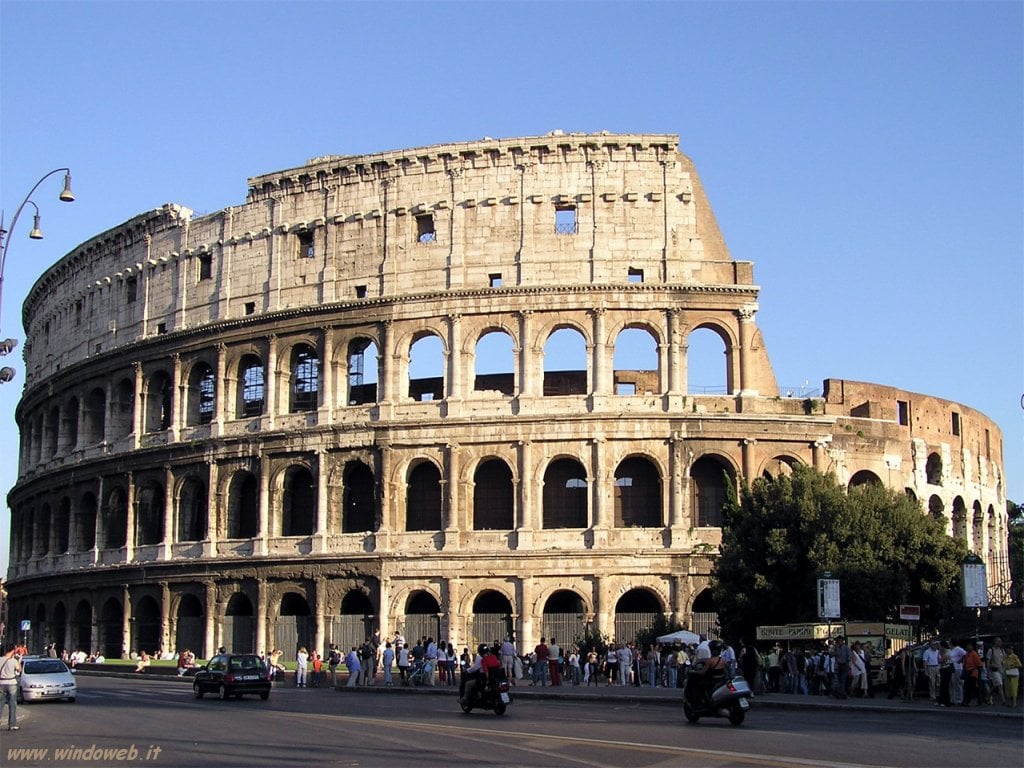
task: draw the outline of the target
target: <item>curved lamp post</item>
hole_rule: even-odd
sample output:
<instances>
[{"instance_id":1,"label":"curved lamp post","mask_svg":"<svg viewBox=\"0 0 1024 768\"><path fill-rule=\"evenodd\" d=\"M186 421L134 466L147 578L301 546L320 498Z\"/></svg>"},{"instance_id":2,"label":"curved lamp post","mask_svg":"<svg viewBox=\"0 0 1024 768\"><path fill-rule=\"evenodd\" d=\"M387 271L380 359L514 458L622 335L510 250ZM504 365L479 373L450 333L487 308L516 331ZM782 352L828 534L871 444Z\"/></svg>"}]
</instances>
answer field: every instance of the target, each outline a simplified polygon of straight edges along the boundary
<instances>
[{"instance_id":1,"label":"curved lamp post","mask_svg":"<svg viewBox=\"0 0 1024 768\"><path fill-rule=\"evenodd\" d=\"M38 206L30 199L34 193L45 180L57 173L64 172L64 184L63 189L59 195L59 200L66 202L73 202L75 198L71 188L71 174L69 168L57 168L43 175L31 189L17 209L11 222L10 228L5 230L2 210L0 213L0 310L2 310L3 282L4 271L10 242L9 235L13 233L19 218L25 206L31 204L35 212L33 226L28 237L35 240L44 239L40 226L41 215ZM13 339L6 339L0 342L0 356L10 353L18 342ZM0 368L0 384L9 381L13 378L15 372L11 367ZM0 323L2 323L2 313L0 313Z\"/></svg>"}]
</instances>

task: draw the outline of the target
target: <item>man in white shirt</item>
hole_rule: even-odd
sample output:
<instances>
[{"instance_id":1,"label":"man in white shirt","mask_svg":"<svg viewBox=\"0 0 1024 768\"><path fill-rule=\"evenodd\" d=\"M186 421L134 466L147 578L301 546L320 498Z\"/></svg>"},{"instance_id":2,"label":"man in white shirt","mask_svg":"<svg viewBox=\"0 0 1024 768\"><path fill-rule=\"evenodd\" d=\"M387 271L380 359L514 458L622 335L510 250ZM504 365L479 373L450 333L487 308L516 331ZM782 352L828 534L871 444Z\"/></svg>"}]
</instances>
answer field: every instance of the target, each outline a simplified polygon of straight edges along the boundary
<instances>
[{"instance_id":1,"label":"man in white shirt","mask_svg":"<svg viewBox=\"0 0 1024 768\"><path fill-rule=\"evenodd\" d=\"M698 661L709 659L711 656L709 642L706 635L700 633L700 641L696 649L695 656L695 660Z\"/></svg>"},{"instance_id":2,"label":"man in white shirt","mask_svg":"<svg viewBox=\"0 0 1024 768\"><path fill-rule=\"evenodd\" d=\"M949 655L954 668L954 672L951 681L951 691L953 703L957 705L961 704L963 699L963 682L962 678L963 662L966 652L958 642L951 641L952 645Z\"/></svg>"},{"instance_id":3,"label":"man in white shirt","mask_svg":"<svg viewBox=\"0 0 1024 768\"><path fill-rule=\"evenodd\" d=\"M937 701L938 697L940 680L940 652L938 640L933 639L923 653L922 659L924 665L929 687L929 694L932 701Z\"/></svg>"}]
</instances>

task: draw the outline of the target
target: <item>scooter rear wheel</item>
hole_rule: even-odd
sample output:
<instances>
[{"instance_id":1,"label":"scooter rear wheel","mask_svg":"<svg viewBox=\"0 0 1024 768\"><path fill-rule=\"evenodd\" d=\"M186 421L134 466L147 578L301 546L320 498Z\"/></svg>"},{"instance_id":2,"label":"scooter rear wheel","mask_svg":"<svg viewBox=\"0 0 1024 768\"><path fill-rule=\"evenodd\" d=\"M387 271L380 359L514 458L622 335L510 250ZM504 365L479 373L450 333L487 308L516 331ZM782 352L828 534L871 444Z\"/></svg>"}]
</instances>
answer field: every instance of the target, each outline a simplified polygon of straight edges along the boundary
<instances>
[{"instance_id":1,"label":"scooter rear wheel","mask_svg":"<svg viewBox=\"0 0 1024 768\"><path fill-rule=\"evenodd\" d=\"M505 714L507 706L504 702L498 701L495 706L494 711L496 715L500 716Z\"/></svg>"},{"instance_id":2,"label":"scooter rear wheel","mask_svg":"<svg viewBox=\"0 0 1024 768\"><path fill-rule=\"evenodd\" d=\"M728 718L730 723L735 726L741 725L744 721L745 717L745 712L737 703L730 708L730 710Z\"/></svg>"},{"instance_id":3,"label":"scooter rear wheel","mask_svg":"<svg viewBox=\"0 0 1024 768\"><path fill-rule=\"evenodd\" d=\"M464 699L460 699L460 705L464 713L468 713L471 712L472 708Z\"/></svg>"}]
</instances>

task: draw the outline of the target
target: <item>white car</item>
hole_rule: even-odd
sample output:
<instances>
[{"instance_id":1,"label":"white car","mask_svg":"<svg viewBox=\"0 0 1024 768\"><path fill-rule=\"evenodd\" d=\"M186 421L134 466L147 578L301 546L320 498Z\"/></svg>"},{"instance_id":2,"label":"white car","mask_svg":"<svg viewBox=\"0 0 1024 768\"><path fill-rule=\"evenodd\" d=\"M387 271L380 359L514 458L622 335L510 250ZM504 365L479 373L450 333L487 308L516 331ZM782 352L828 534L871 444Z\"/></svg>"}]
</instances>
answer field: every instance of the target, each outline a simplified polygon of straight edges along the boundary
<instances>
[{"instance_id":1,"label":"white car","mask_svg":"<svg viewBox=\"0 0 1024 768\"><path fill-rule=\"evenodd\" d=\"M20 692L23 702L32 702L53 699L63 699L73 703L77 698L77 685L72 672L62 660L51 658L27 658L22 658L22 674L20 680Z\"/></svg>"}]
</instances>

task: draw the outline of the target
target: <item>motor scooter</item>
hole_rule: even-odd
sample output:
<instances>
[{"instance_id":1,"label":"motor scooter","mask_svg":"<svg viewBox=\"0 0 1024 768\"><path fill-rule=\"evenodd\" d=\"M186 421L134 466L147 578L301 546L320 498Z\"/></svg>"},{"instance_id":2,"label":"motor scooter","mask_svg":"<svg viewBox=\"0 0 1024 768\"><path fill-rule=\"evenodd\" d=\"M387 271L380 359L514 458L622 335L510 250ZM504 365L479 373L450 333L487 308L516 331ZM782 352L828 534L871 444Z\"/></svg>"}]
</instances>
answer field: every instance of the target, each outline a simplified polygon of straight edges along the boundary
<instances>
[{"instance_id":1,"label":"motor scooter","mask_svg":"<svg viewBox=\"0 0 1024 768\"><path fill-rule=\"evenodd\" d=\"M699 671L703 662L699 662L687 677L683 692L684 714L689 723L697 723L701 717L726 717L733 726L742 724L749 709L752 692L746 680L741 676L728 676L723 672L719 673L713 672L707 676L693 673Z\"/></svg>"},{"instance_id":2,"label":"motor scooter","mask_svg":"<svg viewBox=\"0 0 1024 768\"><path fill-rule=\"evenodd\" d=\"M510 685L503 669L498 668L493 671L488 679L484 681L474 681L467 685L465 695L460 698L460 706L466 714L475 708L491 709L497 715L503 715L511 701Z\"/></svg>"}]
</instances>

